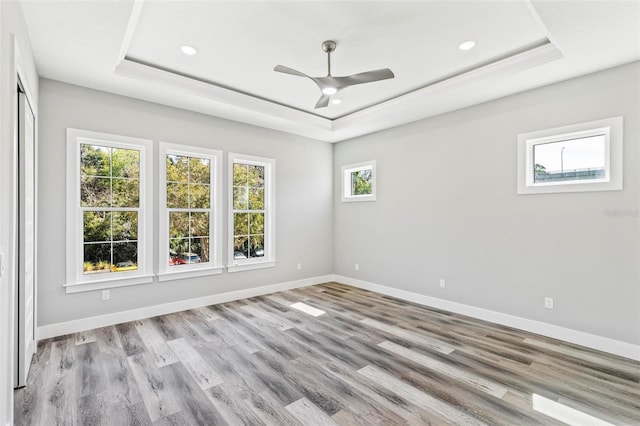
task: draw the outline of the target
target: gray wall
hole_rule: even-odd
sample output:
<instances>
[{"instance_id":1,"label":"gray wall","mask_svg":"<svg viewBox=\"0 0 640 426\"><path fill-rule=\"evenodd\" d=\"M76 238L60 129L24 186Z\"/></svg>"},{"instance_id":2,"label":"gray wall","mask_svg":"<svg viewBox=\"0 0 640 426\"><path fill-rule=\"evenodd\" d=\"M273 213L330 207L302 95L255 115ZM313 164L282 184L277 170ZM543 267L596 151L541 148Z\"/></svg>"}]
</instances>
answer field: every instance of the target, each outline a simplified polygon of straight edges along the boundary
<instances>
[{"instance_id":1,"label":"gray wall","mask_svg":"<svg viewBox=\"0 0 640 426\"><path fill-rule=\"evenodd\" d=\"M640 63L635 63L333 145L44 79L40 83L39 307L39 326L197 297L333 273L632 343L640 344L640 228L639 169ZM277 268L113 289L110 301L102 302L98 291L69 295L64 292L65 194L65 128L80 128L270 157L277 159L277 249L279 262ZM624 116L624 191L516 196L516 136L520 133L620 115ZM378 201L370 203L340 203L340 165L377 159L378 175ZM555 298L555 310L543 308L543 297ZM447 279L446 289L438 288L439 278ZM295 269L298 262L305 264L302 272ZM613 209L621 215L606 214Z\"/></svg>"},{"instance_id":2,"label":"gray wall","mask_svg":"<svg viewBox=\"0 0 640 426\"><path fill-rule=\"evenodd\" d=\"M40 79L39 202L39 326L210 295L324 275L332 273L332 145L260 128L45 79ZM65 282L65 152L67 127L152 139L168 142L210 147L224 151L223 170L226 186L226 153L233 152L276 158L276 248L278 265L274 268L174 281L111 289L111 300L102 302L98 291L67 295L62 287ZM226 237L226 212L222 218ZM296 270L296 263L304 263L301 271ZM155 224L158 216L157 206L154 210Z\"/></svg>"},{"instance_id":3,"label":"gray wall","mask_svg":"<svg viewBox=\"0 0 640 426\"><path fill-rule=\"evenodd\" d=\"M566 327L635 344L640 344L640 169L639 164L640 64L636 63L541 88L334 145L334 273L400 289ZM516 195L516 170L517 134L614 116L624 116L624 191L531 195ZM340 203L340 166L373 159L377 160L377 202ZM545 296L555 298L555 310L546 310L542 304ZM446 278L446 289L439 288L439 278ZM617 210L619 215L607 215L609 209ZM353 270L356 262L361 270Z\"/></svg>"}]
</instances>

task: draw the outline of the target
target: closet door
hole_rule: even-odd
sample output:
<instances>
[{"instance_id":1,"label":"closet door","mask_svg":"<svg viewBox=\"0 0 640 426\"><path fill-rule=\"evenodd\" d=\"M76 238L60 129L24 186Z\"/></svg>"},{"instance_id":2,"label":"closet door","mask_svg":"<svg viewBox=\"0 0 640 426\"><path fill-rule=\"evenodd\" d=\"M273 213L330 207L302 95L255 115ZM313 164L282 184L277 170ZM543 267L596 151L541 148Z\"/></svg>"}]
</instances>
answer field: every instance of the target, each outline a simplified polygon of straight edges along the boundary
<instances>
[{"instance_id":1,"label":"closet door","mask_svg":"<svg viewBox=\"0 0 640 426\"><path fill-rule=\"evenodd\" d=\"M19 210L18 221L19 225L18 270L17 317L17 356L16 387L20 387L25 385L35 348L34 335L35 326L34 322L35 286L34 274L35 270L34 260L35 250L34 196L35 192L34 171L34 160L35 120L29 103L24 93L19 93L18 131L19 179Z\"/></svg>"}]
</instances>

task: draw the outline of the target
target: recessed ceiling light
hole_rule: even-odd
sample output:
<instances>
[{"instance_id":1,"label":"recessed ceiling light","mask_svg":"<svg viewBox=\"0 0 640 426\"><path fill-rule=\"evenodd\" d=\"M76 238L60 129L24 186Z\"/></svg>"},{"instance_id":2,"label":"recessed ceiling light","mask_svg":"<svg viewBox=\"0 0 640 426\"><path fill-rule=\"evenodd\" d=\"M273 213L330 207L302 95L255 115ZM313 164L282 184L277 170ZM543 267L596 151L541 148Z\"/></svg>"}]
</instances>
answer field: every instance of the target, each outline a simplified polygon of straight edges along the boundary
<instances>
[{"instance_id":1,"label":"recessed ceiling light","mask_svg":"<svg viewBox=\"0 0 640 426\"><path fill-rule=\"evenodd\" d=\"M180 47L180 50L186 55L194 55L197 53L197 49L195 47L188 45L184 45Z\"/></svg>"},{"instance_id":2,"label":"recessed ceiling light","mask_svg":"<svg viewBox=\"0 0 640 426\"><path fill-rule=\"evenodd\" d=\"M476 43L476 41L472 40L468 40L459 44L458 48L461 50L466 51L471 49L475 47Z\"/></svg>"},{"instance_id":3,"label":"recessed ceiling light","mask_svg":"<svg viewBox=\"0 0 640 426\"><path fill-rule=\"evenodd\" d=\"M324 87L326 88L322 89L322 93L326 95L332 95L336 93L337 93L337 89L333 87Z\"/></svg>"},{"instance_id":4,"label":"recessed ceiling light","mask_svg":"<svg viewBox=\"0 0 640 426\"><path fill-rule=\"evenodd\" d=\"M333 104L337 105L341 103L342 101L341 99L335 98L337 99L332 99L331 103L332 101L332 105Z\"/></svg>"}]
</instances>

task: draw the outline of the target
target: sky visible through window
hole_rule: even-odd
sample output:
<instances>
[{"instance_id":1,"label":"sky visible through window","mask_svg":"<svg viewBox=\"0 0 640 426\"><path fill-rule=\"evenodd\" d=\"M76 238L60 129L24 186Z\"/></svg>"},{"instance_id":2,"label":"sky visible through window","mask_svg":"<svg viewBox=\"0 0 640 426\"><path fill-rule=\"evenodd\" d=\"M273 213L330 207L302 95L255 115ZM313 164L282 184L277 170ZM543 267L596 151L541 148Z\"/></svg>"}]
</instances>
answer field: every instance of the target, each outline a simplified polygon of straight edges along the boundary
<instances>
[{"instance_id":1,"label":"sky visible through window","mask_svg":"<svg viewBox=\"0 0 640 426\"><path fill-rule=\"evenodd\" d=\"M534 164L543 166L546 172L551 173L565 171L565 172L586 169L604 169L605 165L605 135L598 135L584 138L534 145Z\"/></svg>"}]
</instances>

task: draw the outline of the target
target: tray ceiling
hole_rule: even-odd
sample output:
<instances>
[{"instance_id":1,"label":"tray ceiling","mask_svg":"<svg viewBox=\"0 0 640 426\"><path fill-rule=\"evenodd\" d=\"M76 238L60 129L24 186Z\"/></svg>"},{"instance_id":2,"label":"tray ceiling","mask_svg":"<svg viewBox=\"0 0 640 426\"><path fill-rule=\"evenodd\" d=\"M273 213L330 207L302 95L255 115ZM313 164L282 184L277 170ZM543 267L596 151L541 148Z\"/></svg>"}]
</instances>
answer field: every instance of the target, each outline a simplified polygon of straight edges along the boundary
<instances>
[{"instance_id":1,"label":"tray ceiling","mask_svg":"<svg viewBox=\"0 0 640 426\"><path fill-rule=\"evenodd\" d=\"M507 2L490 1L368 2L302 2L134 1L92 2L60 1L53 2L27 1L22 3L40 76L324 140L335 142L635 60L640 58L639 2L511 1ZM314 76L326 76L326 56L320 44L329 38L339 43L332 57L332 75L346 75L387 67L393 70L396 78L350 87L334 96L342 103L314 110L320 91L309 79L273 72L278 63ZM474 40L477 46L465 52L457 48L464 40ZM179 48L185 44L197 48L197 55L185 55Z\"/></svg>"}]
</instances>

